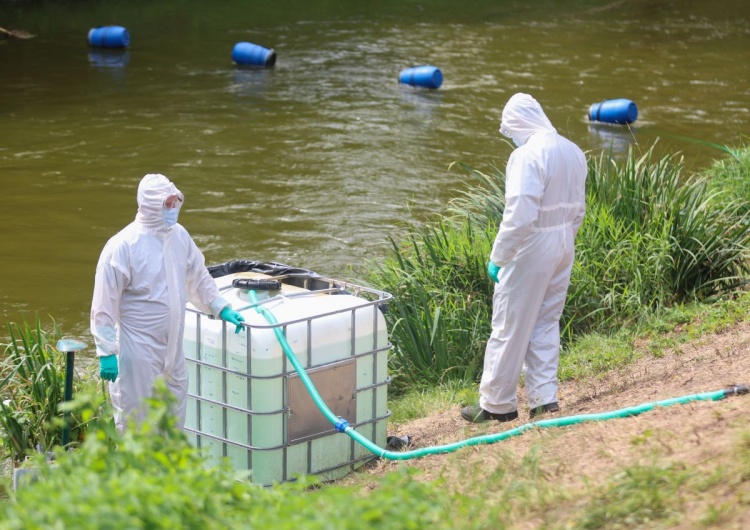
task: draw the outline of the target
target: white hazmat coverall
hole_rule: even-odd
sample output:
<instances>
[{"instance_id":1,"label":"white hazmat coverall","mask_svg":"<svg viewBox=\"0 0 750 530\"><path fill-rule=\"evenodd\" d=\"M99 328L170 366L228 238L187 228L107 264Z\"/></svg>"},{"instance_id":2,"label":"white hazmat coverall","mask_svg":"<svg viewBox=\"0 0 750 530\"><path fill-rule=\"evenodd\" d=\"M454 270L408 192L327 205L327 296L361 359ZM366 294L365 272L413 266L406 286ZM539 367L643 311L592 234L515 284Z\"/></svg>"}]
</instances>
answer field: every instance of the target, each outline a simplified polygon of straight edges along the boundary
<instances>
[{"instance_id":1,"label":"white hazmat coverall","mask_svg":"<svg viewBox=\"0 0 750 530\"><path fill-rule=\"evenodd\" d=\"M501 133L513 139L519 147L511 154L507 164L504 214L489 259L501 268L493 295L492 332L486 347L483 373L480 385L480 406L488 412L501 414L517 411L517 385L523 370L529 408L534 409L557 401L557 373L560 344L559 323L568 289L573 262L575 237L584 217L587 164L583 152L575 144L558 134L536 100L527 94L514 94L502 112Z\"/></svg>"},{"instance_id":2,"label":"white hazmat coverall","mask_svg":"<svg viewBox=\"0 0 750 530\"><path fill-rule=\"evenodd\" d=\"M97 266L91 312L91 331L95 339L97 356L118 355L119 377L109 385L116 426L122 432L130 415L137 421L142 419L139 408L143 400L151 395L153 382L161 375L177 399L178 407L176 411L180 428L184 427L188 387L188 377L182 345L186 304L188 300L203 312L217 316L229 303L219 296L217 286L205 267L204 257L184 227L178 224L168 227L163 218L164 199L171 195L183 196L171 181L161 174L148 174L141 181L137 194L138 210L135 220L108 241L102 252Z\"/></svg>"}]
</instances>

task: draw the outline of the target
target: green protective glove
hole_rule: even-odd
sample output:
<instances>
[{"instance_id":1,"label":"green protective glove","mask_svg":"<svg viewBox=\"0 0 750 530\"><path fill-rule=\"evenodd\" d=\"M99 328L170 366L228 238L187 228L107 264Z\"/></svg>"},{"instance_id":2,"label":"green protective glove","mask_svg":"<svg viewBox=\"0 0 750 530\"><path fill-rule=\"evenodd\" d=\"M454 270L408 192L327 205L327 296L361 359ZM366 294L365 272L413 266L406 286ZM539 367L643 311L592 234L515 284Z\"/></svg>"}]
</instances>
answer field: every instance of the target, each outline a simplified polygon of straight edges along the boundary
<instances>
[{"instance_id":1,"label":"green protective glove","mask_svg":"<svg viewBox=\"0 0 750 530\"><path fill-rule=\"evenodd\" d=\"M244 318L241 314L234 310L229 307L225 307L220 313L219 317L223 320L233 324L236 326L235 334L239 333L243 330L242 322L244 322Z\"/></svg>"},{"instance_id":2,"label":"green protective glove","mask_svg":"<svg viewBox=\"0 0 750 530\"><path fill-rule=\"evenodd\" d=\"M118 368L118 361L116 355L110 355L108 356L99 357L100 365L100 377L105 380L113 382L117 379L119 373Z\"/></svg>"},{"instance_id":3,"label":"green protective glove","mask_svg":"<svg viewBox=\"0 0 750 530\"><path fill-rule=\"evenodd\" d=\"M498 283L498 274L501 268L493 263L491 260L488 264L487 269L489 275L493 282Z\"/></svg>"}]
</instances>

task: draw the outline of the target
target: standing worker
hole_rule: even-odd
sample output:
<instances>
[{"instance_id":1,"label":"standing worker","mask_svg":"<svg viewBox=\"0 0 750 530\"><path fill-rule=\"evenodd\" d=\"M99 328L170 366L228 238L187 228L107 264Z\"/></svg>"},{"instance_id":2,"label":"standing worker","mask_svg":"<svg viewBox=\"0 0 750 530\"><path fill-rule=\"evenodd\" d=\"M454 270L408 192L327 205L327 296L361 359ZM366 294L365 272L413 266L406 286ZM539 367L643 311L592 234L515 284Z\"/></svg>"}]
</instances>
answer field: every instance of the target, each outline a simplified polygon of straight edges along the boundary
<instances>
[{"instance_id":1,"label":"standing worker","mask_svg":"<svg viewBox=\"0 0 750 530\"><path fill-rule=\"evenodd\" d=\"M559 411L557 373L560 348L560 321L569 284L574 257L575 237L585 214L585 185L587 162L580 148L557 133L538 102L530 95L519 93L511 97L503 110L500 132L519 146L510 156L506 170L505 207L501 224L491 251L488 272L494 283L492 331L486 347L478 404L462 408L461 415L465 420L479 424L491 419L503 422L518 419L517 386L523 370L530 418L542 413Z\"/></svg>"},{"instance_id":2,"label":"standing worker","mask_svg":"<svg viewBox=\"0 0 750 530\"><path fill-rule=\"evenodd\" d=\"M135 220L110 239L104 247L97 265L91 312L91 328L100 364L100 376L109 382L110 393L117 429L124 431L128 419L141 420L143 400L151 395L153 383L160 375L177 400L176 414L180 428L184 427L188 387L188 376L182 344L187 300L202 311L234 324L236 334L241 331L244 318L219 295L217 286L205 267L204 257L184 227L177 223L178 214L185 197L166 176L159 174L147 174L140 182L137 193L138 209Z\"/></svg>"}]
</instances>

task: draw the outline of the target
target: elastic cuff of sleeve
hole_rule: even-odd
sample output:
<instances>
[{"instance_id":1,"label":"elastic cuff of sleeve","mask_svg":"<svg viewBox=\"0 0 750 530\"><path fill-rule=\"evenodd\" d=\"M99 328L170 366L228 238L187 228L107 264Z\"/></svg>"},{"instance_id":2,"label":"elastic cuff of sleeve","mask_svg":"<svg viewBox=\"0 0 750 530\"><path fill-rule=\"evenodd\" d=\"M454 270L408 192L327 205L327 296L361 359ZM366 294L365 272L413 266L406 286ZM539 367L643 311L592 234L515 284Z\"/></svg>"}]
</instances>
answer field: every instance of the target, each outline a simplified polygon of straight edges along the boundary
<instances>
[{"instance_id":1,"label":"elastic cuff of sleeve","mask_svg":"<svg viewBox=\"0 0 750 530\"><path fill-rule=\"evenodd\" d=\"M210 304L210 309L214 317L218 318L222 310L227 307L231 305L226 299L218 295Z\"/></svg>"}]
</instances>

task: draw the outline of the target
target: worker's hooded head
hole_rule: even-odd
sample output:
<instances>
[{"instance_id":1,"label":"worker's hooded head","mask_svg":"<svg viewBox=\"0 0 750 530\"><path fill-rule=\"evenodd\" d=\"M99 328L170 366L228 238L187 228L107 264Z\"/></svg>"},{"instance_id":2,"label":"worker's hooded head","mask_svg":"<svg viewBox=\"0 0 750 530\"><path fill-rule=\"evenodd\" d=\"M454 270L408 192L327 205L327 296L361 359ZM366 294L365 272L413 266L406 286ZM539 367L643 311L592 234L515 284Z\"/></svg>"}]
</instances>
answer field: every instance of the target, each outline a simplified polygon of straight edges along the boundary
<instances>
[{"instance_id":1,"label":"worker's hooded head","mask_svg":"<svg viewBox=\"0 0 750 530\"><path fill-rule=\"evenodd\" d=\"M514 140L517 145L524 145L528 140L530 136L537 132L544 131L556 131L545 114L540 105L532 96L522 93L517 93L510 98L503 110L500 131L505 136Z\"/></svg>"},{"instance_id":2,"label":"worker's hooded head","mask_svg":"<svg viewBox=\"0 0 750 530\"><path fill-rule=\"evenodd\" d=\"M161 174L146 174L139 184L137 193L138 211L136 220L145 226L153 230L165 229L172 225L165 220L165 212L171 210L176 213L184 200L184 196L168 178ZM174 218L176 223L176 214Z\"/></svg>"}]
</instances>

